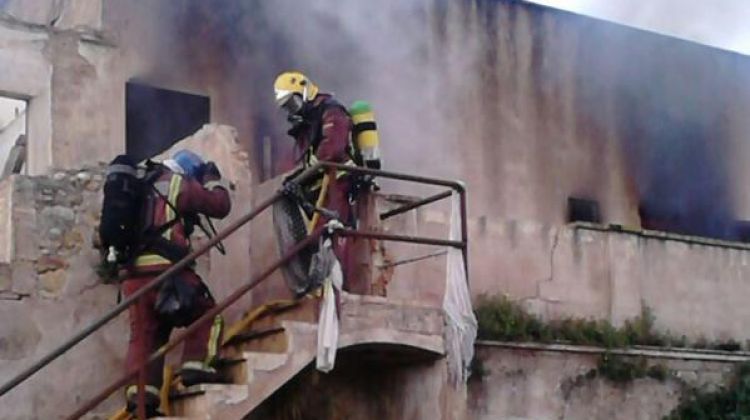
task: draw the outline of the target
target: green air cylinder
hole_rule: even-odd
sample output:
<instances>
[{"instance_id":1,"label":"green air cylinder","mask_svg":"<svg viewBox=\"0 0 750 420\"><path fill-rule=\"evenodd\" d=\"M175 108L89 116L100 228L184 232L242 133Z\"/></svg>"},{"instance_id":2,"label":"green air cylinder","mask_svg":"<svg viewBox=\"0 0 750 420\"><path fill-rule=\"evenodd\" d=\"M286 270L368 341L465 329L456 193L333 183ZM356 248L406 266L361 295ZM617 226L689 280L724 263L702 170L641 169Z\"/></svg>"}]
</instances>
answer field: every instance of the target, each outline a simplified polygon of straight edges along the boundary
<instances>
[{"instance_id":1,"label":"green air cylinder","mask_svg":"<svg viewBox=\"0 0 750 420\"><path fill-rule=\"evenodd\" d=\"M353 141L355 147L361 157L363 165L368 168L377 169L381 169L381 160L379 146L379 139L376 122L372 108L368 102L359 100L353 103L350 109L353 122L353 129L352 133Z\"/></svg>"}]
</instances>

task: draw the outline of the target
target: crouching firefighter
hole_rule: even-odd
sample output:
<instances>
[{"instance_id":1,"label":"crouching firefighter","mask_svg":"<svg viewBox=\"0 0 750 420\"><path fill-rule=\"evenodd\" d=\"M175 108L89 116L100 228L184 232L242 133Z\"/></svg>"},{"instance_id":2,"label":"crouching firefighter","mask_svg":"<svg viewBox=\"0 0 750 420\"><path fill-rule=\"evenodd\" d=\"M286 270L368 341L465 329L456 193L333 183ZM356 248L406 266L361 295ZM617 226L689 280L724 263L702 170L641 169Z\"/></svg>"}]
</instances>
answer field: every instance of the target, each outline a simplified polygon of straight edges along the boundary
<instances>
[{"instance_id":1,"label":"crouching firefighter","mask_svg":"<svg viewBox=\"0 0 750 420\"><path fill-rule=\"evenodd\" d=\"M353 165L351 141L352 120L346 108L334 99L332 95L320 92L319 88L302 73L294 71L280 73L274 84L276 104L288 114L288 120L292 125L288 133L295 141L302 169L306 169L321 161L325 161ZM329 171L300 186L287 182L284 189L292 195L302 196L301 203L313 222L309 230L313 230L333 219L337 219L345 225L353 226L351 201L352 179L343 171ZM347 238L338 237L333 245L334 253L341 264L346 278L350 258ZM321 210L317 216L313 214L316 207Z\"/></svg>"},{"instance_id":2,"label":"crouching firefighter","mask_svg":"<svg viewBox=\"0 0 750 420\"><path fill-rule=\"evenodd\" d=\"M220 172L214 163L205 161L193 152L182 150L161 164L148 162L146 169L138 168L124 156L118 157L111 166L107 181L100 233L104 244L110 248L110 260L115 259L122 265L126 274L122 286L122 294L127 297L146 285L191 252L190 236L201 215L213 218L224 218L229 214L231 205L227 188L222 184ZM129 307L130 338L126 361L126 371L134 369L167 342L173 327L186 327L216 305L207 287L195 272L194 264L164 281L161 286L150 291ZM201 383L221 382L222 378L212 366L216 359L222 325L221 318L217 317L213 323L206 323L185 341L179 375L185 386ZM160 392L164 360L162 358L146 366L146 410L149 416L156 415L160 402ZM124 197L120 195L119 212L138 203L139 211L127 211L133 219L127 220L128 214L119 216L121 220L114 224L110 220L118 203L110 189L116 189L119 184L130 182L131 188L119 188L134 195L129 203L122 203ZM138 400L136 378L126 389L129 412L135 412ZM114 225L123 230L119 236L105 230ZM140 232L132 243L128 244L127 234L134 231ZM117 244L118 239L125 242Z\"/></svg>"}]
</instances>

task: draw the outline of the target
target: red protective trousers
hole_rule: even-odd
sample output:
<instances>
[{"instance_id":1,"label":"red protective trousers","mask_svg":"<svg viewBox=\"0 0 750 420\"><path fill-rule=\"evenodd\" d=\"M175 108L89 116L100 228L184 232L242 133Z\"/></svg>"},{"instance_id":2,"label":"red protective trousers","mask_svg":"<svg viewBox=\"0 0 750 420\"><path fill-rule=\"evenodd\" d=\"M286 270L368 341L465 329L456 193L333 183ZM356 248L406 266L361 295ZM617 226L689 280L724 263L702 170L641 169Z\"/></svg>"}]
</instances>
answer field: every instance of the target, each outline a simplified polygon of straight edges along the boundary
<instances>
[{"instance_id":1,"label":"red protective trousers","mask_svg":"<svg viewBox=\"0 0 750 420\"><path fill-rule=\"evenodd\" d=\"M141 360L145 360L162 346L168 342L173 326L164 320L160 319L155 307L159 286L148 292L129 308L130 328L130 338L126 362L127 371L136 368ZM182 363L193 361L202 363L207 359L210 337L219 341L220 333L212 334L212 323L206 322L192 335L185 340L182 357ZM163 356L146 367L146 385L152 385L160 389L162 383L164 360ZM152 274L128 278L123 282L123 293L126 297L132 294L156 278L157 274ZM216 305L213 299L209 294L200 293L196 298L191 320L195 320ZM191 271L187 270L179 274L180 279L196 287L200 287L202 282L199 276ZM136 385L136 380L132 381L131 385Z\"/></svg>"}]
</instances>

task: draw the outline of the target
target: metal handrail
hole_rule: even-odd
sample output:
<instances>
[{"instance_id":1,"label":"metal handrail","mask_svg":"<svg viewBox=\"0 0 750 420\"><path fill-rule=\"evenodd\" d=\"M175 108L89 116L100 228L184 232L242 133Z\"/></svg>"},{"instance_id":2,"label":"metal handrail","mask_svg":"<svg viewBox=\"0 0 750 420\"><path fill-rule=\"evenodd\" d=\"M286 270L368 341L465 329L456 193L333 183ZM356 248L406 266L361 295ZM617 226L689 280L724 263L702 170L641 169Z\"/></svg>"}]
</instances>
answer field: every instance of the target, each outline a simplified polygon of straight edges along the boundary
<instances>
[{"instance_id":1,"label":"metal handrail","mask_svg":"<svg viewBox=\"0 0 750 420\"><path fill-rule=\"evenodd\" d=\"M385 220L392 217L409 211L440 200L448 197L454 192L451 190L447 190L442 192L402 206L385 212L379 216L380 220Z\"/></svg>"},{"instance_id":2,"label":"metal handrail","mask_svg":"<svg viewBox=\"0 0 750 420\"><path fill-rule=\"evenodd\" d=\"M123 312L143 295L157 287L169 277L183 269L197 258L209 251L215 245L255 218L259 214L269 207L280 197L280 193L276 193L244 216L236 221L185 257L149 283L122 301L114 308L52 351L37 362L14 377L0 387L0 397L1 397L77 344ZM313 176L318 169L314 166L299 174L297 179L301 182Z\"/></svg>"},{"instance_id":3,"label":"metal handrail","mask_svg":"<svg viewBox=\"0 0 750 420\"><path fill-rule=\"evenodd\" d=\"M66 419L75 420L80 418L103 401L111 394L123 386L150 363L154 362L194 333L199 327L208 322L259 284L265 280L276 270L291 260L295 255L318 239L326 227L321 226L285 253L283 257L247 284L237 290L223 301L204 314L187 328L155 352L145 361L141 361L138 366L132 369L93 398Z\"/></svg>"},{"instance_id":4,"label":"metal handrail","mask_svg":"<svg viewBox=\"0 0 750 420\"><path fill-rule=\"evenodd\" d=\"M215 245L255 218L278 200L283 195L278 192L236 221L146 285L135 292L103 316L0 387L0 398L4 395L56 359L121 313L146 293L163 283L168 277L183 269L194 260L207 252ZM366 237L376 239L457 247L462 249L468 277L468 244L466 220L466 197L464 185L459 182L351 166L329 162L321 162L305 170L295 177L293 181L302 183L326 169L333 169L378 177L449 187L459 193L461 202L462 241L455 241L384 234L375 232L362 232L343 230L336 232L343 236ZM185 330L178 334L176 338L161 348L138 367L132 370L89 402L69 418L78 418L102 401L131 378L152 361L157 359L190 335L204 322L214 317L268 277L274 271L286 263L322 233L322 227L318 229L286 253L284 257L246 285L237 290L220 304L210 310ZM449 196L441 193L440 199ZM424 201L421 205L429 203Z\"/></svg>"}]
</instances>

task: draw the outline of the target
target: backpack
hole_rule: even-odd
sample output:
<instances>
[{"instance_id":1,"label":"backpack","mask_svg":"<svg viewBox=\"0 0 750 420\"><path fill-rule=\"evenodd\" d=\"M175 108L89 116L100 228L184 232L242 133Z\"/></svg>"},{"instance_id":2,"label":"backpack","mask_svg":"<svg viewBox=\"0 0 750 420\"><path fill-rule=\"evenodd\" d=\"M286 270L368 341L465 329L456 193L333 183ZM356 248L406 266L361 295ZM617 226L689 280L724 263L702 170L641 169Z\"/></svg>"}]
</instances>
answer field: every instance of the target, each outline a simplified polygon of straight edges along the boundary
<instances>
[{"instance_id":1,"label":"backpack","mask_svg":"<svg viewBox=\"0 0 750 420\"><path fill-rule=\"evenodd\" d=\"M104 196L102 206L99 232L101 243L107 252L107 261L120 265L126 265L132 261L143 248L145 237L154 229L151 225L154 183L162 173L163 165L148 161L144 167L139 167L135 160L130 155L119 155L108 166L106 180L103 187ZM178 221L179 217L166 226L159 227L157 233L162 232Z\"/></svg>"},{"instance_id":2,"label":"backpack","mask_svg":"<svg viewBox=\"0 0 750 420\"><path fill-rule=\"evenodd\" d=\"M104 249L108 252L107 261L122 264L131 258L138 240L139 226L145 187L143 177L139 175L139 169L136 162L130 155L119 155L109 164L103 190L104 195L99 230L100 239Z\"/></svg>"}]
</instances>

